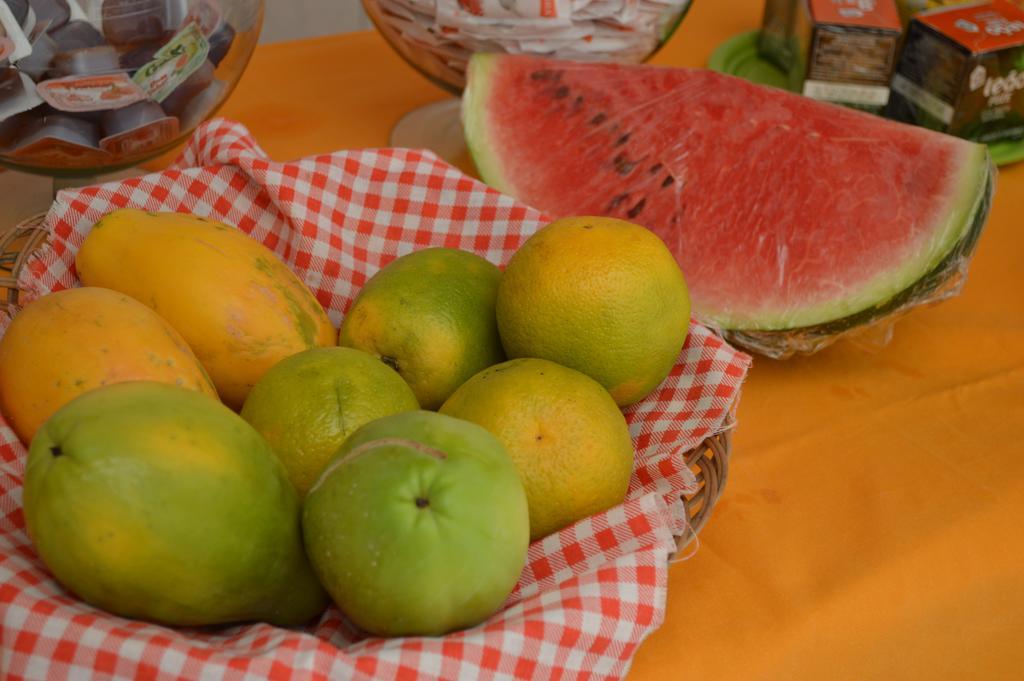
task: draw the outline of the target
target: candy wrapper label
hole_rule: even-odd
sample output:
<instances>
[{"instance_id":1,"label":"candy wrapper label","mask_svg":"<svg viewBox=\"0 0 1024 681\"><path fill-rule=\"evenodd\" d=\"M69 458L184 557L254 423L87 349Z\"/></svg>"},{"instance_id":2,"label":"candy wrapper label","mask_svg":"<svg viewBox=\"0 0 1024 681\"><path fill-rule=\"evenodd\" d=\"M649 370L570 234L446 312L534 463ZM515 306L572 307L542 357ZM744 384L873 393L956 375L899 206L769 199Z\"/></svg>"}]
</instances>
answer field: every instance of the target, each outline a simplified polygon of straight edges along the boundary
<instances>
[{"instance_id":1,"label":"candy wrapper label","mask_svg":"<svg viewBox=\"0 0 1024 681\"><path fill-rule=\"evenodd\" d=\"M124 73L114 73L91 76L76 76L45 81L36 85L37 92L45 101L58 110L72 112L99 111L120 108L147 98L144 90Z\"/></svg>"},{"instance_id":2,"label":"candy wrapper label","mask_svg":"<svg viewBox=\"0 0 1024 681\"><path fill-rule=\"evenodd\" d=\"M442 10L447 14L466 14L486 19L569 19L573 7L569 0L437 0L439 14Z\"/></svg>"},{"instance_id":3,"label":"candy wrapper label","mask_svg":"<svg viewBox=\"0 0 1024 681\"><path fill-rule=\"evenodd\" d=\"M133 77L134 82L139 85L148 97L158 102L162 101L203 64L209 52L209 43L197 24L193 22L188 24L155 54L153 60L138 70Z\"/></svg>"},{"instance_id":4,"label":"candy wrapper label","mask_svg":"<svg viewBox=\"0 0 1024 681\"><path fill-rule=\"evenodd\" d=\"M171 142L179 133L179 120L174 117L165 117L129 130L101 139L99 144L102 149L116 156L130 156L145 152Z\"/></svg>"},{"instance_id":5,"label":"candy wrapper label","mask_svg":"<svg viewBox=\"0 0 1024 681\"><path fill-rule=\"evenodd\" d=\"M28 56L31 52L31 46L22 28L11 11L6 2L0 2L0 40L7 39L14 45L7 58L11 61L16 61ZM0 50L4 49L0 45Z\"/></svg>"},{"instance_id":6,"label":"candy wrapper label","mask_svg":"<svg viewBox=\"0 0 1024 681\"><path fill-rule=\"evenodd\" d=\"M102 166L110 160L110 154L101 149L78 144L54 137L44 137L11 151L8 155L17 160L28 163L48 166L85 168Z\"/></svg>"}]
</instances>

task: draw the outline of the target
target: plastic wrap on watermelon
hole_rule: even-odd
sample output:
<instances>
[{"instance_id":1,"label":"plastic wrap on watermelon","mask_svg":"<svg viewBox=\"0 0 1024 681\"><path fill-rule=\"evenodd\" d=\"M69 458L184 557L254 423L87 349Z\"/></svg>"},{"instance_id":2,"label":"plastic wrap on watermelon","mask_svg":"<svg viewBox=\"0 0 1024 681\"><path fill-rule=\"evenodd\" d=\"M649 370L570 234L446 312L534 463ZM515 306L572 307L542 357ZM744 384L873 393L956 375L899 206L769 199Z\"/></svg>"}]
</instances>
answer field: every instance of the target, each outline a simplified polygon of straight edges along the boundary
<instances>
[{"instance_id":1,"label":"plastic wrap on watermelon","mask_svg":"<svg viewBox=\"0 0 1024 681\"><path fill-rule=\"evenodd\" d=\"M694 315L743 347L776 358L816 351L845 336L886 341L893 320L913 308L957 294L991 205L995 172L986 146L700 69L579 63L506 55L478 55L471 62L463 112L467 140L482 177L492 185L552 215L610 215L646 225L660 235L677 257L690 286Z\"/></svg>"},{"instance_id":2,"label":"plastic wrap on watermelon","mask_svg":"<svg viewBox=\"0 0 1024 681\"><path fill-rule=\"evenodd\" d=\"M764 331L717 328L718 333L732 342L756 353L777 359L783 359L798 354L811 354L841 339L848 340L868 350L876 350L890 343L897 320L917 306L933 304L958 295L965 282L969 263L988 214L995 186L995 168L991 165L986 185L979 195L979 202L974 212L967 232L952 247L936 266L906 288L886 300L846 317L816 325L779 331Z\"/></svg>"}]
</instances>

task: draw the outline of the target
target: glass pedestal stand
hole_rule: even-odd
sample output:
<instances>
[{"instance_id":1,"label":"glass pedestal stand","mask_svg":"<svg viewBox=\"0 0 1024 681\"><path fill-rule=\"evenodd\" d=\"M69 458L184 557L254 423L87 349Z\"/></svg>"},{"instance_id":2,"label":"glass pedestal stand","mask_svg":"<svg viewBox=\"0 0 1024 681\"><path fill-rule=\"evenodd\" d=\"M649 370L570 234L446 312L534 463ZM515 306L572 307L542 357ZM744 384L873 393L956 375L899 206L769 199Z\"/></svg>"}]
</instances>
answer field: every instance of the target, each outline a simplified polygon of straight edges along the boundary
<instances>
[{"instance_id":1,"label":"glass pedestal stand","mask_svg":"<svg viewBox=\"0 0 1024 681\"><path fill-rule=\"evenodd\" d=\"M446 161L468 173L476 175L464 138L460 114L461 100L456 98L438 101L422 106L407 113L398 121L391 131L389 144L394 147L430 150Z\"/></svg>"}]
</instances>

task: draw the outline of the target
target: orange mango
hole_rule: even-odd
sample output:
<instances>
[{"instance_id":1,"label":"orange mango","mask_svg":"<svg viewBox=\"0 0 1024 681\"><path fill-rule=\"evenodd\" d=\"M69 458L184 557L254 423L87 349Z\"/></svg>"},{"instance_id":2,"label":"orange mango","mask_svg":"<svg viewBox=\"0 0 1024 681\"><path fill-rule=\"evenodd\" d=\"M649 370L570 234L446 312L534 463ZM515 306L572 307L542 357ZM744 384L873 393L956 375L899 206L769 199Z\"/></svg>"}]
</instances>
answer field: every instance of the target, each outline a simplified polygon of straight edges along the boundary
<instances>
[{"instance_id":1,"label":"orange mango","mask_svg":"<svg viewBox=\"0 0 1024 681\"><path fill-rule=\"evenodd\" d=\"M217 392L195 356L180 334L152 310L126 295L105 288L85 287L55 292L36 299L15 316L0 342L0 409L21 440L28 444L38 429L56 410L82 393L109 384L140 380L151 380L192 389L216 398Z\"/></svg>"}]
</instances>

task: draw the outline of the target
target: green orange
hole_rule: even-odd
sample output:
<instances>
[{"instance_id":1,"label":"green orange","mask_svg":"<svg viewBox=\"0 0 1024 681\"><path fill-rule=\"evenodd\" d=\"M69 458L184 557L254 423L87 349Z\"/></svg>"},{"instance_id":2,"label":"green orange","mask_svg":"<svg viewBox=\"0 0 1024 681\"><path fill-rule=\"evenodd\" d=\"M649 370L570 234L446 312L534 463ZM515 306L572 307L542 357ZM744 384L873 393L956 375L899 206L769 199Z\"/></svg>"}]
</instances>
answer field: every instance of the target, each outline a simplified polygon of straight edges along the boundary
<instances>
[{"instance_id":1,"label":"green orange","mask_svg":"<svg viewBox=\"0 0 1024 681\"><path fill-rule=\"evenodd\" d=\"M640 401L666 378L680 353L688 331L690 303L686 282L674 257L658 236L640 225L606 217L577 217L561 219L545 226L528 239L509 261L499 288L496 311L501 338L508 357L541 357L578 370L601 382L621 407Z\"/></svg>"},{"instance_id":2,"label":"green orange","mask_svg":"<svg viewBox=\"0 0 1024 681\"><path fill-rule=\"evenodd\" d=\"M305 495L323 469L351 433L367 422L398 412L416 410L419 406L411 389L394 370L369 354L351 348L333 347L306 350L283 360L268 370L251 391L241 411L241 416L265 437L287 469L288 476L301 495Z\"/></svg>"},{"instance_id":3,"label":"green orange","mask_svg":"<svg viewBox=\"0 0 1024 681\"><path fill-rule=\"evenodd\" d=\"M381 270L366 283L342 323L339 334L339 345L361 349L379 358L392 367L407 381L423 409L436 409L463 382L479 371L504 359L495 317L495 301L501 274L496 266L474 253L448 248L428 248L400 257Z\"/></svg>"}]
</instances>

